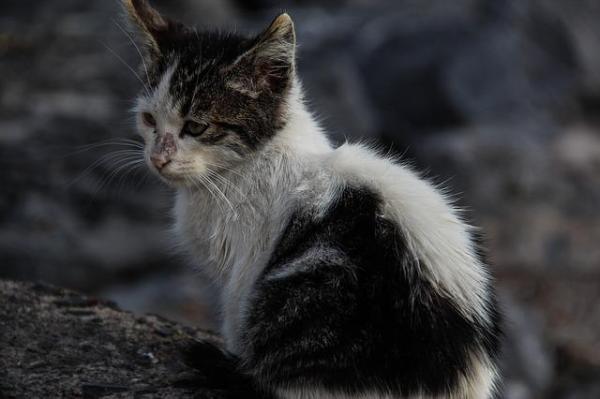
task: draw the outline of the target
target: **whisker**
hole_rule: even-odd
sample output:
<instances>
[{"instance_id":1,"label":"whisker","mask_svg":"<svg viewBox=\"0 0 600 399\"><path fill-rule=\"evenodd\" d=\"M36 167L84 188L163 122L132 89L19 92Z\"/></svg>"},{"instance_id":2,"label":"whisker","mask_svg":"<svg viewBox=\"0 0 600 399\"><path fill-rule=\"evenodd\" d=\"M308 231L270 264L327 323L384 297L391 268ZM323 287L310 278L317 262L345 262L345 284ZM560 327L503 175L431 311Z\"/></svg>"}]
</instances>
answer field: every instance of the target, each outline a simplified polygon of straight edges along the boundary
<instances>
[{"instance_id":1,"label":"whisker","mask_svg":"<svg viewBox=\"0 0 600 399\"><path fill-rule=\"evenodd\" d=\"M230 201L220 188L213 182L209 179L208 178L206 179L207 183L211 184L216 191L230 208L232 212L237 215L237 213L235 209Z\"/></svg>"},{"instance_id":2,"label":"whisker","mask_svg":"<svg viewBox=\"0 0 600 399\"><path fill-rule=\"evenodd\" d=\"M103 42L99 42L110 52L128 68L134 75L142 85L148 96L149 97L151 97L151 95L148 87L147 86L136 71L117 53L111 48Z\"/></svg>"},{"instance_id":3,"label":"whisker","mask_svg":"<svg viewBox=\"0 0 600 399\"><path fill-rule=\"evenodd\" d=\"M95 195L102 189L109 186L114 179L123 169L128 168L135 165L139 167L143 161L139 159L123 159L115 162L114 167L105 178L101 181L94 194Z\"/></svg>"},{"instance_id":4,"label":"whisker","mask_svg":"<svg viewBox=\"0 0 600 399\"><path fill-rule=\"evenodd\" d=\"M115 177L122 169L126 168L125 172L121 174L117 182L117 196L119 195L128 178L133 176L142 169L143 165L142 160L137 162L130 163L121 167L118 172L115 173Z\"/></svg>"},{"instance_id":5,"label":"whisker","mask_svg":"<svg viewBox=\"0 0 600 399\"><path fill-rule=\"evenodd\" d=\"M58 151L60 152L65 151L66 153L59 155L62 157L70 157L89 151L104 147L112 147L110 146L119 147L130 148L143 149L144 147L143 143L136 141L132 140L128 141L118 141L111 139L108 140L77 146L68 146L56 148L54 151Z\"/></svg>"},{"instance_id":6,"label":"whisker","mask_svg":"<svg viewBox=\"0 0 600 399\"><path fill-rule=\"evenodd\" d=\"M122 162L124 160L140 159L140 157L143 162L143 152L139 150L123 149L125 150L119 150L106 154L102 156L87 167L72 181L66 186L71 187L73 186L99 166L103 164L106 165L107 162L111 162L113 165L118 162Z\"/></svg>"},{"instance_id":7,"label":"whisker","mask_svg":"<svg viewBox=\"0 0 600 399\"><path fill-rule=\"evenodd\" d=\"M223 206L220 201L217 200L217 196L214 191L214 189L209 186L206 181L206 178L202 176L198 176L197 179L188 178L186 177L186 181L190 182L196 189L201 190L204 188L209 193L211 200L215 202L221 209L225 213Z\"/></svg>"},{"instance_id":8,"label":"whisker","mask_svg":"<svg viewBox=\"0 0 600 399\"><path fill-rule=\"evenodd\" d=\"M213 163L206 161L204 161L207 165L215 167L223 170L229 173L231 173L243 179L247 182L251 182L251 181L248 177L233 169L227 168L225 165L217 163Z\"/></svg>"},{"instance_id":9,"label":"whisker","mask_svg":"<svg viewBox=\"0 0 600 399\"><path fill-rule=\"evenodd\" d=\"M217 173L213 172L209 172L212 178L216 179L218 181L222 184L223 184L225 191L229 188L233 189L241 196L243 200L248 200L247 195L238 187L225 177Z\"/></svg>"},{"instance_id":10,"label":"whisker","mask_svg":"<svg viewBox=\"0 0 600 399\"><path fill-rule=\"evenodd\" d=\"M203 181L204 185L211 193L216 203L220 206L223 213L226 213L226 209L223 207L223 203L217 199L218 197L222 198L224 201L230 208L235 213L233 206L218 187L209 179L203 175L199 175L198 178Z\"/></svg>"},{"instance_id":11,"label":"whisker","mask_svg":"<svg viewBox=\"0 0 600 399\"><path fill-rule=\"evenodd\" d=\"M149 168L141 167L143 165L139 165L141 166L136 168L136 173L140 171L142 172L142 178L138 180L138 181L134 188L135 191L139 190L140 188L144 186L148 179L151 175L148 169Z\"/></svg>"},{"instance_id":12,"label":"whisker","mask_svg":"<svg viewBox=\"0 0 600 399\"><path fill-rule=\"evenodd\" d=\"M71 182L66 186L70 187L73 186L94 169L104 162L111 159L115 155L111 153L109 154L105 154L101 157L88 166Z\"/></svg>"},{"instance_id":13,"label":"whisker","mask_svg":"<svg viewBox=\"0 0 600 399\"><path fill-rule=\"evenodd\" d=\"M135 48L137 52L140 57L140 59L144 68L147 80L147 83L149 86L150 82L149 71L145 62L144 55L143 57L142 53L132 37L131 36L115 19L112 19L112 21L127 37L131 43Z\"/></svg>"},{"instance_id":14,"label":"whisker","mask_svg":"<svg viewBox=\"0 0 600 399\"><path fill-rule=\"evenodd\" d=\"M207 190L211 196L212 200L223 210L224 210L223 205L217 199L217 195L212 186L209 186L208 183L207 179L203 176L198 176L198 180L197 181L201 183L203 187Z\"/></svg>"}]
</instances>

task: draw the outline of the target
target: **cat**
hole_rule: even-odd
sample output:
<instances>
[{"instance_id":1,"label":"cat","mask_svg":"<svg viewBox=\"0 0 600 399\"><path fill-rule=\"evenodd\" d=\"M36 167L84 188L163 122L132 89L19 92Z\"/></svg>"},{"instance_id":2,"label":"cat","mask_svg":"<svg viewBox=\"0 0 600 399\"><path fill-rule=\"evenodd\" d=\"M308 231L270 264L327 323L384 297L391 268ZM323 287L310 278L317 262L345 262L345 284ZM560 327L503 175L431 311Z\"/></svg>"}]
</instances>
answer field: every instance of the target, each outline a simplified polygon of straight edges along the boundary
<instances>
[{"instance_id":1,"label":"cat","mask_svg":"<svg viewBox=\"0 0 600 399\"><path fill-rule=\"evenodd\" d=\"M186 252L217 288L226 351L222 357L235 362L235 371L249 377L258 391L281 398L451 398L482 399L494 397L498 383L498 355L501 338L500 317L490 275L479 255L472 230L441 191L408 167L361 145L347 143L335 148L303 102L303 92L296 68L296 36L291 16L281 13L263 32L252 38L237 34L197 30L164 17L145 0L122 0L143 49L141 72L147 80L135 107L137 127L145 142L144 155L151 170L176 191L174 231Z\"/></svg>"}]
</instances>

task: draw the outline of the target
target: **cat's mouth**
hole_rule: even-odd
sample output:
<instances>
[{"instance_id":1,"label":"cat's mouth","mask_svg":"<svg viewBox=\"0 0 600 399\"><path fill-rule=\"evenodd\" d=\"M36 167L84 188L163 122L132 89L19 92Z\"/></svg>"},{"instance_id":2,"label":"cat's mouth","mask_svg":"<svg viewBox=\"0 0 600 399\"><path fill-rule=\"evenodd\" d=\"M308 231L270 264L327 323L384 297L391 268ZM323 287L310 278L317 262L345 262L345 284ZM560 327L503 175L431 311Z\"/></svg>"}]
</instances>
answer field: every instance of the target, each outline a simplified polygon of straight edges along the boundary
<instances>
[{"instance_id":1,"label":"cat's mouth","mask_svg":"<svg viewBox=\"0 0 600 399\"><path fill-rule=\"evenodd\" d=\"M175 183L184 180L184 178L180 172L178 172L177 168L173 161L164 164L159 167L153 163L150 167L161 179L167 183Z\"/></svg>"},{"instance_id":2,"label":"cat's mouth","mask_svg":"<svg viewBox=\"0 0 600 399\"><path fill-rule=\"evenodd\" d=\"M178 185L176 186L184 185L189 182L194 174L194 170L190 166L188 162L178 162L174 160L163 165L160 168L153 164L151 167L161 180L166 183L172 185Z\"/></svg>"},{"instance_id":3,"label":"cat's mouth","mask_svg":"<svg viewBox=\"0 0 600 399\"><path fill-rule=\"evenodd\" d=\"M147 165L151 172L157 176L160 180L166 184L179 187L183 186L196 185L199 180L203 180L206 174L210 174L207 167L204 162L199 161L198 159L192 160L173 157L169 161L163 162L157 162L151 158L147 159Z\"/></svg>"},{"instance_id":4,"label":"cat's mouth","mask_svg":"<svg viewBox=\"0 0 600 399\"><path fill-rule=\"evenodd\" d=\"M184 178L185 174L181 174L183 173L177 171L170 168L165 168L163 169L158 171L159 175L163 178L172 181L177 181L184 180Z\"/></svg>"}]
</instances>

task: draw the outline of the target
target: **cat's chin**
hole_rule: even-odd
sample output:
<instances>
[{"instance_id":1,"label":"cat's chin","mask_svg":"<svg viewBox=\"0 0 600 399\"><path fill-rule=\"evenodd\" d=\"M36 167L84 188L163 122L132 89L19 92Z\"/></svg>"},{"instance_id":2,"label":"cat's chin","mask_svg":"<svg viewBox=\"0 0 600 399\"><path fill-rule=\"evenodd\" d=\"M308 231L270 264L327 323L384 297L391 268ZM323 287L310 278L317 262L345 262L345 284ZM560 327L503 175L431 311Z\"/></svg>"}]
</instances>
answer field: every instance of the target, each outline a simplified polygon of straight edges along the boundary
<instances>
[{"instance_id":1,"label":"cat's chin","mask_svg":"<svg viewBox=\"0 0 600 399\"><path fill-rule=\"evenodd\" d=\"M196 168L197 169L192 168L185 162L170 163L160 170L151 165L148 165L152 173L160 179L165 184L174 188L191 188L202 186L201 181L206 179L203 174L208 173L206 169Z\"/></svg>"},{"instance_id":2,"label":"cat's chin","mask_svg":"<svg viewBox=\"0 0 600 399\"><path fill-rule=\"evenodd\" d=\"M161 173L157 172L155 173L163 183L173 188L180 189L188 189L192 190L195 188L203 187L201 183L195 183L196 179L188 175L182 174L178 174L165 172Z\"/></svg>"},{"instance_id":3,"label":"cat's chin","mask_svg":"<svg viewBox=\"0 0 600 399\"><path fill-rule=\"evenodd\" d=\"M153 174L157 176L163 183L169 186L176 188L182 188L191 185L190 180L185 178L187 176L173 173L170 173L166 171L160 172L154 169L153 170Z\"/></svg>"}]
</instances>

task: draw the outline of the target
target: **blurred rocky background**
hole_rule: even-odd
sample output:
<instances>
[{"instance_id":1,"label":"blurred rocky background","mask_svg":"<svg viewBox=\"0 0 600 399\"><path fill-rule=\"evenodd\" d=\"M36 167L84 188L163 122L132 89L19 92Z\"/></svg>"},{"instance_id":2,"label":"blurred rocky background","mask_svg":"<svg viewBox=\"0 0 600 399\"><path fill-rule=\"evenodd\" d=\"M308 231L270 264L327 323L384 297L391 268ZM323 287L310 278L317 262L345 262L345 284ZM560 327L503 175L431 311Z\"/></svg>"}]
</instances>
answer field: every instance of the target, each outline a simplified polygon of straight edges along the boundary
<instances>
[{"instance_id":1,"label":"blurred rocky background","mask_svg":"<svg viewBox=\"0 0 600 399\"><path fill-rule=\"evenodd\" d=\"M600 22L600 0L329 0L325 1L217 0L154 0L155 5L189 23L207 27L229 27L254 33L285 8L296 21L299 44L299 66L312 108L337 141L364 139L397 153L428 172L429 177L452 188L474 222L482 227L507 319L504 399L595 399L600 397ZM129 109L140 85L130 68L137 69L137 52L122 28L118 0L2 0L0 8L0 279L40 280L108 298L135 312L151 312L201 327L215 327L207 305L211 297L194 271L173 251L168 232L170 192L141 169L136 170L122 158L132 149L116 141L134 137Z\"/></svg>"}]
</instances>

